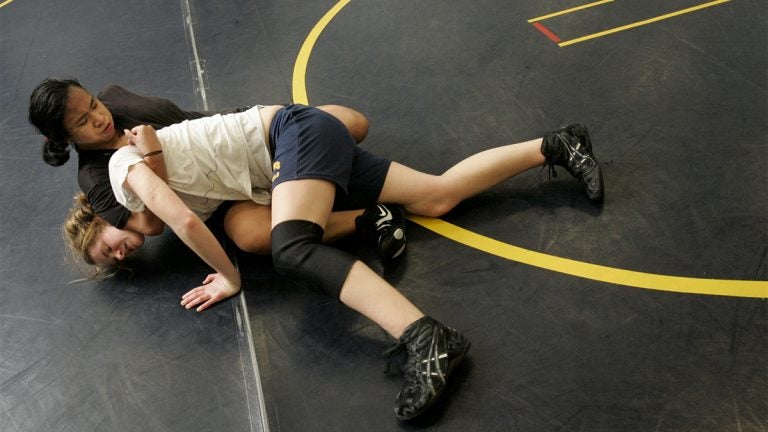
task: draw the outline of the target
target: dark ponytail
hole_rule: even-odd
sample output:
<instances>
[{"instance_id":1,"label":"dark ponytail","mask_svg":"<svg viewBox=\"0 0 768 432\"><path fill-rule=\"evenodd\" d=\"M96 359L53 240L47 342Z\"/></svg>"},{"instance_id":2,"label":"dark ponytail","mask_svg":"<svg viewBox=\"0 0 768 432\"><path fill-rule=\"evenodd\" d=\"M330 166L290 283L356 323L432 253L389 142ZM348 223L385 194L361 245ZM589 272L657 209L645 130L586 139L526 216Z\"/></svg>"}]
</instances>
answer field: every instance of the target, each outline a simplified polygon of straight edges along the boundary
<instances>
[{"instance_id":1,"label":"dark ponytail","mask_svg":"<svg viewBox=\"0 0 768 432\"><path fill-rule=\"evenodd\" d=\"M57 142L46 138L42 147L42 156L44 161L48 164L54 166L60 166L67 162L70 159L69 142Z\"/></svg>"},{"instance_id":2,"label":"dark ponytail","mask_svg":"<svg viewBox=\"0 0 768 432\"><path fill-rule=\"evenodd\" d=\"M47 78L35 87L30 96L29 113L29 121L46 137L42 151L43 160L50 165L57 166L63 165L69 158L69 148L68 134L63 124L63 119L66 107L70 87L84 88L76 79L65 79Z\"/></svg>"}]
</instances>

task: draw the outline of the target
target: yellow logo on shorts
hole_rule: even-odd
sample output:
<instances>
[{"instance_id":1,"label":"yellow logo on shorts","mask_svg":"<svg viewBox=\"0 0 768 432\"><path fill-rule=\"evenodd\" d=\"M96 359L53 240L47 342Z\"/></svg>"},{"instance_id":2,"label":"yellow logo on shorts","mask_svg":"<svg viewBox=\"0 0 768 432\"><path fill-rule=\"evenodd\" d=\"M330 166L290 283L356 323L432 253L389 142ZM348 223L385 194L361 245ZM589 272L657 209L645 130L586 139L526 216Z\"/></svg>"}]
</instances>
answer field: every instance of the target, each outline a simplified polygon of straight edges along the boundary
<instances>
[{"instance_id":1,"label":"yellow logo on shorts","mask_svg":"<svg viewBox=\"0 0 768 432\"><path fill-rule=\"evenodd\" d=\"M279 176L280 175L279 170L281 166L280 162L279 161L275 161L273 164L273 171L272 182L274 182Z\"/></svg>"}]
</instances>

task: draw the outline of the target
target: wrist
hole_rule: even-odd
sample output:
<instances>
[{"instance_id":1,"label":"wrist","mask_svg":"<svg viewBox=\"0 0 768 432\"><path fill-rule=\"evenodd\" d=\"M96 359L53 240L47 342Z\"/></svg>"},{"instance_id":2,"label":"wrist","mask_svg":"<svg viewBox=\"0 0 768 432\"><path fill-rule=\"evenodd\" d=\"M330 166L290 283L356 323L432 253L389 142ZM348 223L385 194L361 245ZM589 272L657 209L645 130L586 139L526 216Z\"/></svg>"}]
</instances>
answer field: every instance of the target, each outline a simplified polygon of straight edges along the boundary
<instances>
[{"instance_id":1,"label":"wrist","mask_svg":"<svg viewBox=\"0 0 768 432\"><path fill-rule=\"evenodd\" d=\"M241 280L239 272L236 269L234 275L229 275L231 276L227 277L228 280L232 286L238 289L241 287Z\"/></svg>"},{"instance_id":2,"label":"wrist","mask_svg":"<svg viewBox=\"0 0 768 432\"><path fill-rule=\"evenodd\" d=\"M143 158L146 158L158 155L162 155L162 149L158 150L157 150L149 152L143 155Z\"/></svg>"}]
</instances>

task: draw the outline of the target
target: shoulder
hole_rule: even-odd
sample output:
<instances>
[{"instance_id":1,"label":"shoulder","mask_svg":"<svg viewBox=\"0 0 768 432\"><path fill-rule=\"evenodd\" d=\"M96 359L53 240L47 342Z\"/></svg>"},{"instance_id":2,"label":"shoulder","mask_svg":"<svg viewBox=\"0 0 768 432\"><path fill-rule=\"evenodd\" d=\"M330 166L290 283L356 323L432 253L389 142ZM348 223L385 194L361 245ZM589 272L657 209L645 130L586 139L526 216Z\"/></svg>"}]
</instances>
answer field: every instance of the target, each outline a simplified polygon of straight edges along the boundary
<instances>
[{"instance_id":1,"label":"shoulder","mask_svg":"<svg viewBox=\"0 0 768 432\"><path fill-rule=\"evenodd\" d=\"M109 166L110 170L117 166L129 166L143 161L143 156L137 147L130 145L119 148L110 158L109 161Z\"/></svg>"},{"instance_id":2,"label":"shoulder","mask_svg":"<svg viewBox=\"0 0 768 432\"><path fill-rule=\"evenodd\" d=\"M102 102L106 101L124 104L137 103L148 103L164 105L173 104L169 100L154 96L138 94L121 86L115 84L111 84L101 89L97 96Z\"/></svg>"},{"instance_id":3,"label":"shoulder","mask_svg":"<svg viewBox=\"0 0 768 432\"><path fill-rule=\"evenodd\" d=\"M119 100L125 97L141 97L134 93L119 85L112 84L106 86L99 91L97 98L103 102Z\"/></svg>"},{"instance_id":4,"label":"shoulder","mask_svg":"<svg viewBox=\"0 0 768 432\"><path fill-rule=\"evenodd\" d=\"M109 109L115 119L116 123L121 127L125 127L129 128L135 126L135 121L126 121L141 115L141 112L145 110L145 106L152 104L151 98L139 95L118 85L107 85L97 94L97 98Z\"/></svg>"},{"instance_id":5,"label":"shoulder","mask_svg":"<svg viewBox=\"0 0 768 432\"><path fill-rule=\"evenodd\" d=\"M117 85L110 85L101 90L98 97L112 113L116 124L125 128L131 128L140 124L149 124L158 129L187 119L201 117L198 113L184 111L171 101L162 97L141 95Z\"/></svg>"}]
</instances>

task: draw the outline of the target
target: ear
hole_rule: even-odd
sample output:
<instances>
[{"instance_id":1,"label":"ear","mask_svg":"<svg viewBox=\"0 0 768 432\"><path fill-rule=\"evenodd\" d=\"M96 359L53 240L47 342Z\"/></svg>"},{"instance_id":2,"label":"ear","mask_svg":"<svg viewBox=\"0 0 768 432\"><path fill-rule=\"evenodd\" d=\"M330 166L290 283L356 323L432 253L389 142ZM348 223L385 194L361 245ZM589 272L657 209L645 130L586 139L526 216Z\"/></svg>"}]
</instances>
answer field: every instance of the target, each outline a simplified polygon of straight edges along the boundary
<instances>
[{"instance_id":1,"label":"ear","mask_svg":"<svg viewBox=\"0 0 768 432\"><path fill-rule=\"evenodd\" d=\"M97 226L99 231L102 231L105 227L110 226L112 225L96 213L94 215L91 223L93 226Z\"/></svg>"}]
</instances>

